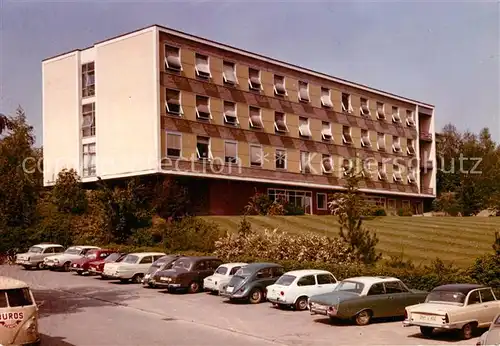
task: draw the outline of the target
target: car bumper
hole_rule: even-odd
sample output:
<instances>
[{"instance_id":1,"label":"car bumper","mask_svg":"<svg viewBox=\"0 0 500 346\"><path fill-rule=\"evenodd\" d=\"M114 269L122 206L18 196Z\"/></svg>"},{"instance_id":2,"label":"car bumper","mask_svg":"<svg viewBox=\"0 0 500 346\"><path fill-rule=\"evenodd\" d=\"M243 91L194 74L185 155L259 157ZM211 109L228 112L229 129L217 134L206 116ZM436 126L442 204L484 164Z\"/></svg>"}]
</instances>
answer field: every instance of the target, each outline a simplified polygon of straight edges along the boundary
<instances>
[{"instance_id":1,"label":"car bumper","mask_svg":"<svg viewBox=\"0 0 500 346\"><path fill-rule=\"evenodd\" d=\"M89 268L88 272L91 274L98 275L102 274L102 271L100 271L95 268L91 268L93 267Z\"/></svg>"},{"instance_id":2,"label":"car bumper","mask_svg":"<svg viewBox=\"0 0 500 346\"><path fill-rule=\"evenodd\" d=\"M46 267L50 269L51 268L61 268L62 266L62 264L61 263L49 262L45 262L42 264Z\"/></svg>"},{"instance_id":3,"label":"car bumper","mask_svg":"<svg viewBox=\"0 0 500 346\"><path fill-rule=\"evenodd\" d=\"M29 260L16 260L16 262L15 263L19 265L31 266L35 266L42 261L37 261L37 262Z\"/></svg>"},{"instance_id":4,"label":"car bumper","mask_svg":"<svg viewBox=\"0 0 500 346\"><path fill-rule=\"evenodd\" d=\"M220 291L220 287L214 283L209 281L204 281L203 288L208 291Z\"/></svg>"},{"instance_id":5,"label":"car bumper","mask_svg":"<svg viewBox=\"0 0 500 346\"><path fill-rule=\"evenodd\" d=\"M404 327L409 327L413 326L426 327L440 329L460 329L462 328L464 324L444 324L446 325L433 323L418 322L406 320L402 321Z\"/></svg>"},{"instance_id":6,"label":"car bumper","mask_svg":"<svg viewBox=\"0 0 500 346\"><path fill-rule=\"evenodd\" d=\"M268 295L267 300L270 302L276 304L287 305L291 305L294 303L289 301L288 301L285 299L278 297L269 297Z\"/></svg>"},{"instance_id":7,"label":"car bumper","mask_svg":"<svg viewBox=\"0 0 500 346\"><path fill-rule=\"evenodd\" d=\"M70 269L70 271L79 272L85 272L86 270L84 268L80 267L75 267L71 266Z\"/></svg>"}]
</instances>

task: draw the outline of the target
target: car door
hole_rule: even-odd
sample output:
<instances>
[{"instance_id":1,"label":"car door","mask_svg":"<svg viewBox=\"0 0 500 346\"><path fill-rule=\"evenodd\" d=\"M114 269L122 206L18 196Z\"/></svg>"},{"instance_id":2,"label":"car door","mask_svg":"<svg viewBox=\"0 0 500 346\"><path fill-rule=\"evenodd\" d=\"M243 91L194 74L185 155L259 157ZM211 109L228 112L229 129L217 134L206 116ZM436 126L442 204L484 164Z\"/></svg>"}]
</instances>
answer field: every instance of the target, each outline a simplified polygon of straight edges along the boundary
<instances>
[{"instance_id":1,"label":"car door","mask_svg":"<svg viewBox=\"0 0 500 346\"><path fill-rule=\"evenodd\" d=\"M357 306L357 310L368 309L372 310L373 314L373 317L382 317L391 316L390 311L392 310L387 306L389 302L385 293L384 284L381 282L372 284L369 290L368 290L366 298L360 302L360 306Z\"/></svg>"},{"instance_id":2,"label":"car door","mask_svg":"<svg viewBox=\"0 0 500 346\"><path fill-rule=\"evenodd\" d=\"M468 321L473 320L477 320L479 325L484 324L484 317L480 316L484 313L484 308L481 303L481 298L478 289L471 291L468 295L462 316L461 320Z\"/></svg>"},{"instance_id":3,"label":"car door","mask_svg":"<svg viewBox=\"0 0 500 346\"><path fill-rule=\"evenodd\" d=\"M337 281L335 277L331 274L326 273L322 274L317 274L316 281L317 279L317 285L315 288L315 294L331 293L336 287L337 285Z\"/></svg>"},{"instance_id":4,"label":"car door","mask_svg":"<svg viewBox=\"0 0 500 346\"><path fill-rule=\"evenodd\" d=\"M297 296L293 298L296 298L305 295L309 297L316 294L315 292L317 289L316 275L305 275L298 279L296 285L297 286L295 294Z\"/></svg>"},{"instance_id":5,"label":"car door","mask_svg":"<svg viewBox=\"0 0 500 346\"><path fill-rule=\"evenodd\" d=\"M196 264L193 269L193 273L197 280L199 280L201 283L205 277L208 276L207 274L209 270L209 261L205 260L201 260L196 263Z\"/></svg>"},{"instance_id":6,"label":"car door","mask_svg":"<svg viewBox=\"0 0 500 346\"><path fill-rule=\"evenodd\" d=\"M271 268L263 268L258 271L255 276L255 281L257 282L264 287L266 287L274 283L272 274L271 273Z\"/></svg>"},{"instance_id":7,"label":"car door","mask_svg":"<svg viewBox=\"0 0 500 346\"><path fill-rule=\"evenodd\" d=\"M147 271L152 264L153 262L153 256L144 256L139 262L138 268L138 272L143 273L147 272Z\"/></svg>"},{"instance_id":8,"label":"car door","mask_svg":"<svg viewBox=\"0 0 500 346\"><path fill-rule=\"evenodd\" d=\"M391 307L389 316L404 316L405 312L405 307L412 304L407 304L408 296L410 293L401 283L400 281L392 281L390 282L386 282L384 283L386 295L387 299L388 299L387 304Z\"/></svg>"},{"instance_id":9,"label":"car door","mask_svg":"<svg viewBox=\"0 0 500 346\"><path fill-rule=\"evenodd\" d=\"M500 305L495 299L495 297L491 288L485 288L480 290L479 291L481 299L481 306L482 310L481 315L481 320L485 323L491 323L496 315L500 312ZM483 323L482 321L478 323Z\"/></svg>"},{"instance_id":10,"label":"car door","mask_svg":"<svg viewBox=\"0 0 500 346\"><path fill-rule=\"evenodd\" d=\"M36 260L39 260L44 258L48 256L54 255L55 253L55 248L53 247L48 247L43 250L43 254L35 256Z\"/></svg>"}]
</instances>

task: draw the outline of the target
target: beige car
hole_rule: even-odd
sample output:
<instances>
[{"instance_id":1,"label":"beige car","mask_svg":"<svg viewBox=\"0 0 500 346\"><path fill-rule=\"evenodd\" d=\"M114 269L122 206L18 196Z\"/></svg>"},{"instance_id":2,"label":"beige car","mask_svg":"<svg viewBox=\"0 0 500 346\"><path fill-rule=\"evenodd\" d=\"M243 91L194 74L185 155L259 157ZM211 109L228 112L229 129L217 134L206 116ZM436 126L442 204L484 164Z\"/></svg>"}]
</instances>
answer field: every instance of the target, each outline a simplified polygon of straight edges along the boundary
<instances>
[{"instance_id":1,"label":"beige car","mask_svg":"<svg viewBox=\"0 0 500 346\"><path fill-rule=\"evenodd\" d=\"M437 287L429 293L424 303L406 307L405 319L403 323L404 326L419 326L422 334L427 337L430 337L435 329L459 330L463 339L470 339L473 335L475 328L485 328L490 326L495 316L500 310L500 300L497 299L492 289L486 286L471 284L451 284Z\"/></svg>"},{"instance_id":2,"label":"beige car","mask_svg":"<svg viewBox=\"0 0 500 346\"><path fill-rule=\"evenodd\" d=\"M7 277L0 276L0 345L7 346L33 345L39 343L40 339L38 328L38 307L28 285L24 282Z\"/></svg>"}]
</instances>

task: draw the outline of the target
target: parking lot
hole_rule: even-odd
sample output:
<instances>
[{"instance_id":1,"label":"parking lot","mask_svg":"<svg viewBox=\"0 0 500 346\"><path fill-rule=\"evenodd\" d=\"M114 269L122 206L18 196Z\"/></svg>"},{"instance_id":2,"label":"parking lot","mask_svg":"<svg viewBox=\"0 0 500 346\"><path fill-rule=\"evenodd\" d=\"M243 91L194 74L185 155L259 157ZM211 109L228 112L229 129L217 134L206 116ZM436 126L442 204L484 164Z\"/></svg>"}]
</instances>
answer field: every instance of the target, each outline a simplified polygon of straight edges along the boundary
<instances>
[{"instance_id":1,"label":"parking lot","mask_svg":"<svg viewBox=\"0 0 500 346\"><path fill-rule=\"evenodd\" d=\"M122 284L115 281L104 281L94 277L82 277L72 273L41 271L27 271L17 266L0 266L0 274L23 280L30 284L37 300L43 302L40 312L40 330L42 334L42 345L58 346L138 345L242 345L349 345L433 345L440 344L463 345L475 345L476 339L460 341L452 334L441 334L430 340L421 337L418 328L403 328L401 321L377 321L367 326L360 327L346 323L330 324L327 319L304 312L277 309L266 303L255 305L226 303L222 298L203 293L193 294L169 294L162 290L145 288L136 284Z\"/></svg>"}]
</instances>

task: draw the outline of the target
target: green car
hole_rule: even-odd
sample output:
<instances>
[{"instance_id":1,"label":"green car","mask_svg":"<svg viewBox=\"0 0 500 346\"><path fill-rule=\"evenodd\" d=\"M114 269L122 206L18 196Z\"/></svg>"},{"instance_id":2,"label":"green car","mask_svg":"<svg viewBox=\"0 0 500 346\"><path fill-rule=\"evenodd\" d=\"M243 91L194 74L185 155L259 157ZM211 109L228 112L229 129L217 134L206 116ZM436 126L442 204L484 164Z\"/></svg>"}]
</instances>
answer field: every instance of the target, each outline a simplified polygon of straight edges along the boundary
<instances>
[{"instance_id":1,"label":"green car","mask_svg":"<svg viewBox=\"0 0 500 346\"><path fill-rule=\"evenodd\" d=\"M398 278L382 277L356 277L343 280L334 291L327 293L310 297L309 302L309 310L312 315L318 314L328 316L330 320L341 319L352 319L359 325L365 325L369 324L372 318L401 317L405 315L405 307L424 302L428 292L410 289L402 282Z\"/></svg>"}]
</instances>

